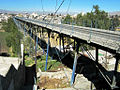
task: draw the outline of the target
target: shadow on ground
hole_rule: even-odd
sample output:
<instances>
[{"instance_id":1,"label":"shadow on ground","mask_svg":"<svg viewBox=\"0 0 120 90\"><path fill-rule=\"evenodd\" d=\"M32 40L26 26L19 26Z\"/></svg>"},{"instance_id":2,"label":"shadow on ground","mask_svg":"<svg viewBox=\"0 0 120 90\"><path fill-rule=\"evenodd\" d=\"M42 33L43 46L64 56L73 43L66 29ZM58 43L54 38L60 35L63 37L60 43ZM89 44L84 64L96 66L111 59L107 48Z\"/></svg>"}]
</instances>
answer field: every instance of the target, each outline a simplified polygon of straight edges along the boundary
<instances>
[{"instance_id":1,"label":"shadow on ground","mask_svg":"<svg viewBox=\"0 0 120 90\"><path fill-rule=\"evenodd\" d=\"M0 56L8 57L11 56L7 53L0 53Z\"/></svg>"},{"instance_id":2,"label":"shadow on ground","mask_svg":"<svg viewBox=\"0 0 120 90\"><path fill-rule=\"evenodd\" d=\"M20 89L23 90L34 90L34 86L36 78L36 71L35 66L36 68L35 63L33 66L29 67L25 67L25 81L24 86Z\"/></svg>"},{"instance_id":3,"label":"shadow on ground","mask_svg":"<svg viewBox=\"0 0 120 90\"><path fill-rule=\"evenodd\" d=\"M89 58L82 55L78 58L78 60L76 69L76 73L81 74L85 75L83 76L85 77L90 81L93 83L96 88L97 89L102 90L100 89L105 89L109 90L111 89L109 84L107 82L103 76L100 72L101 72L106 76L108 76L110 85L112 82L113 75L113 71L107 71L101 64L97 64L98 68L96 68L96 64L95 61L94 61ZM73 52L69 52L62 60L62 63L68 67L72 69L73 68L74 56L72 53ZM59 57L63 57L64 55L63 53L59 51L56 47L50 47L49 50L49 56L52 56L54 60L55 59L59 61ZM41 48L45 50L46 53L47 48L47 44L45 40L38 38L38 43ZM120 89L120 73L117 73L116 76L117 79L116 80L117 84L116 82L116 87L117 85ZM36 41L36 36L32 33L32 37L33 39L33 36ZM30 30L29 33L30 35ZM113 89L116 90L118 89Z\"/></svg>"},{"instance_id":4,"label":"shadow on ground","mask_svg":"<svg viewBox=\"0 0 120 90\"><path fill-rule=\"evenodd\" d=\"M83 76L85 77L95 85L96 89L101 89L99 90L104 89L110 90L111 89L109 84L107 82L101 73L101 71L104 75L104 76L108 76L110 80L109 79L110 84L112 84L113 72L114 71L107 71L101 64L97 64L98 68L96 66L96 62L82 55L78 58L78 60L76 69L76 73L81 74L85 75ZM63 64L68 65L66 66L72 69L73 67L73 61L74 59L71 53L70 53L63 59L62 60ZM117 73L116 75L117 81L116 79L117 84L116 84L119 88L120 86L120 73ZM116 90L118 89L113 89Z\"/></svg>"}]
</instances>

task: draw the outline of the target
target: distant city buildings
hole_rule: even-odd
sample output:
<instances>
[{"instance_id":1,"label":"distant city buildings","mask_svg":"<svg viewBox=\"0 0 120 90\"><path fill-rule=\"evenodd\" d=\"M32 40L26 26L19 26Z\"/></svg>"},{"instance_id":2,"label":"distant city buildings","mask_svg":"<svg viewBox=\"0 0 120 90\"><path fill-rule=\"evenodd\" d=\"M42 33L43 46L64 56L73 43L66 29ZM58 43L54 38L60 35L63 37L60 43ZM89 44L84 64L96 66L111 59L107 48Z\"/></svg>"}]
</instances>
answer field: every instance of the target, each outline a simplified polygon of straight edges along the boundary
<instances>
[{"instance_id":1,"label":"distant city buildings","mask_svg":"<svg viewBox=\"0 0 120 90\"><path fill-rule=\"evenodd\" d=\"M40 15L34 12L30 14L26 13L22 14L18 14L15 16L22 17L23 17L31 19L42 20L48 22L46 21L51 21L53 23L61 24L62 18L66 16L59 14L60 15L55 15L54 17L53 13L48 14L44 14Z\"/></svg>"},{"instance_id":2,"label":"distant city buildings","mask_svg":"<svg viewBox=\"0 0 120 90\"><path fill-rule=\"evenodd\" d=\"M39 14L35 12L30 13L24 12L20 12L22 13L16 13L12 14L6 13L0 13L0 22L5 21L9 20L7 19L13 16L22 17L28 18L31 19L42 20L48 22L46 21L51 21L51 23L54 23L61 24L62 20L66 17L66 14L61 13L60 15L60 13L56 15L53 14L55 13L44 13L46 14L41 13ZM76 18L77 16L77 14L75 13L73 14L72 12L71 16L72 18ZM83 15L86 13L82 12L80 13Z\"/></svg>"},{"instance_id":3,"label":"distant city buildings","mask_svg":"<svg viewBox=\"0 0 120 90\"><path fill-rule=\"evenodd\" d=\"M21 12L12 14L6 13L0 13L0 22L5 21L9 20L7 19L13 16L22 17L28 18L31 19L41 20L47 22L51 21L49 22L54 23L61 24L61 23L66 16L68 14L66 14L61 13L60 15L60 13L56 15L53 14L55 13L44 13L46 14L33 12L32 13L28 12L30 13L26 12L22 12L20 13ZM70 14L72 18L77 18L78 13L71 13ZM108 13L110 19L111 18L116 16L114 13L110 14L112 13ZM79 13L79 15L80 13L83 17L86 13L82 11L82 12ZM115 29L117 30L120 28L118 27ZM120 16L117 17L119 17L119 21L120 20ZM117 11L117 16L118 14L118 13Z\"/></svg>"},{"instance_id":4,"label":"distant city buildings","mask_svg":"<svg viewBox=\"0 0 120 90\"><path fill-rule=\"evenodd\" d=\"M5 13L0 13L0 22L5 21L9 20L7 19L10 18L12 15Z\"/></svg>"}]
</instances>

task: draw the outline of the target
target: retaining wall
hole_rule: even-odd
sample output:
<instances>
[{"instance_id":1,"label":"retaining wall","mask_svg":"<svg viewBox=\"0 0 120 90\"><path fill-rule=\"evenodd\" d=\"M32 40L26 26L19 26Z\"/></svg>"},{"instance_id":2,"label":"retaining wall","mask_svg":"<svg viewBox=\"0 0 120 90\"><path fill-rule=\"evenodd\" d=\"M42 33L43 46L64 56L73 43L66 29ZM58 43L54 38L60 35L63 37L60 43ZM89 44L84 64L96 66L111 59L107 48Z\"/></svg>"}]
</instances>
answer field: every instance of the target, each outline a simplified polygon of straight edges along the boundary
<instances>
[{"instance_id":1,"label":"retaining wall","mask_svg":"<svg viewBox=\"0 0 120 90\"><path fill-rule=\"evenodd\" d=\"M0 70L2 70L0 74L0 90L20 90L20 88L24 85L25 79L25 68L24 64L21 63L21 62L17 62L19 63L17 67L19 68L16 68L13 64L9 65L11 64L6 65L6 67L5 69L4 64L1 68L3 67L4 68ZM8 70L6 68L9 67ZM7 74L4 74L5 73Z\"/></svg>"}]
</instances>

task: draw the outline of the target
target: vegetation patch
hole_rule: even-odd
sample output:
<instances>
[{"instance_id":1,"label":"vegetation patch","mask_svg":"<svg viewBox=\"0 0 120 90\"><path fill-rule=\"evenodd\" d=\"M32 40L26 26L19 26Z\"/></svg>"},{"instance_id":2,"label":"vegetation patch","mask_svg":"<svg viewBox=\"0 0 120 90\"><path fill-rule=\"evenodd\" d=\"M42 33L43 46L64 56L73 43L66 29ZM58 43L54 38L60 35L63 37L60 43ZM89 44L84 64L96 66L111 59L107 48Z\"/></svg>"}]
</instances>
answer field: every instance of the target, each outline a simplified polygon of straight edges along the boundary
<instances>
[{"instance_id":1,"label":"vegetation patch","mask_svg":"<svg viewBox=\"0 0 120 90\"><path fill-rule=\"evenodd\" d=\"M93 5L93 8L91 12L87 12L86 14L81 14L83 13L78 14L77 16L73 18L68 14L64 19L62 23L67 24L75 25L80 26L89 27L102 29L109 30L116 30L114 29L120 25L119 15L118 17L118 15L110 17L109 18L108 13L103 10L100 10L99 6L97 5Z\"/></svg>"},{"instance_id":2,"label":"vegetation patch","mask_svg":"<svg viewBox=\"0 0 120 90\"><path fill-rule=\"evenodd\" d=\"M51 60L49 59L47 63L47 71L52 72L53 71L54 72L60 70L62 70L64 66L61 62L55 60ZM45 67L46 61L45 60L37 59L37 71L40 67L41 71L45 72L43 71L45 71ZM34 63L35 65L35 60L31 58L27 57L25 60L25 66L27 66L28 67L33 65Z\"/></svg>"},{"instance_id":3,"label":"vegetation patch","mask_svg":"<svg viewBox=\"0 0 120 90\"><path fill-rule=\"evenodd\" d=\"M4 32L8 33L6 35L6 39L5 37L7 47L9 47L10 51L9 51L11 56L18 56L19 53L20 55L20 45L21 41L20 40L22 39L23 35L19 30L18 32L18 29L12 18L10 18L9 17L8 22L2 22L2 29L6 31Z\"/></svg>"},{"instance_id":4,"label":"vegetation patch","mask_svg":"<svg viewBox=\"0 0 120 90\"><path fill-rule=\"evenodd\" d=\"M8 53L8 46L7 48L6 37L10 34L7 32L0 32L0 53Z\"/></svg>"}]
</instances>

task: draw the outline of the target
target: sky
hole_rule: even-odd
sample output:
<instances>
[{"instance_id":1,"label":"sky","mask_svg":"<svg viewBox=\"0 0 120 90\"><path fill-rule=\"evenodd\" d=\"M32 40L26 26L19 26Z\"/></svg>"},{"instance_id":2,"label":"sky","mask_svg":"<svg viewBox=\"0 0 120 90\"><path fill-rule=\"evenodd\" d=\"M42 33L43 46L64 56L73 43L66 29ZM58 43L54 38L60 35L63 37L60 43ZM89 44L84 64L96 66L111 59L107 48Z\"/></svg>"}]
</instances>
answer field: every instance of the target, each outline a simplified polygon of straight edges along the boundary
<instances>
[{"instance_id":1,"label":"sky","mask_svg":"<svg viewBox=\"0 0 120 90\"><path fill-rule=\"evenodd\" d=\"M57 9L58 7L63 0L0 0L0 9L8 10L13 11L43 11L44 8L44 11L51 12L51 11L54 12L56 7ZM93 5L99 5L100 9L101 10L105 10L107 12L120 11L120 0L65 0L59 11L60 12L68 12L66 13L73 12L90 12L92 9ZM69 5L70 7L68 10ZM43 10L42 8L43 5Z\"/></svg>"}]
</instances>

